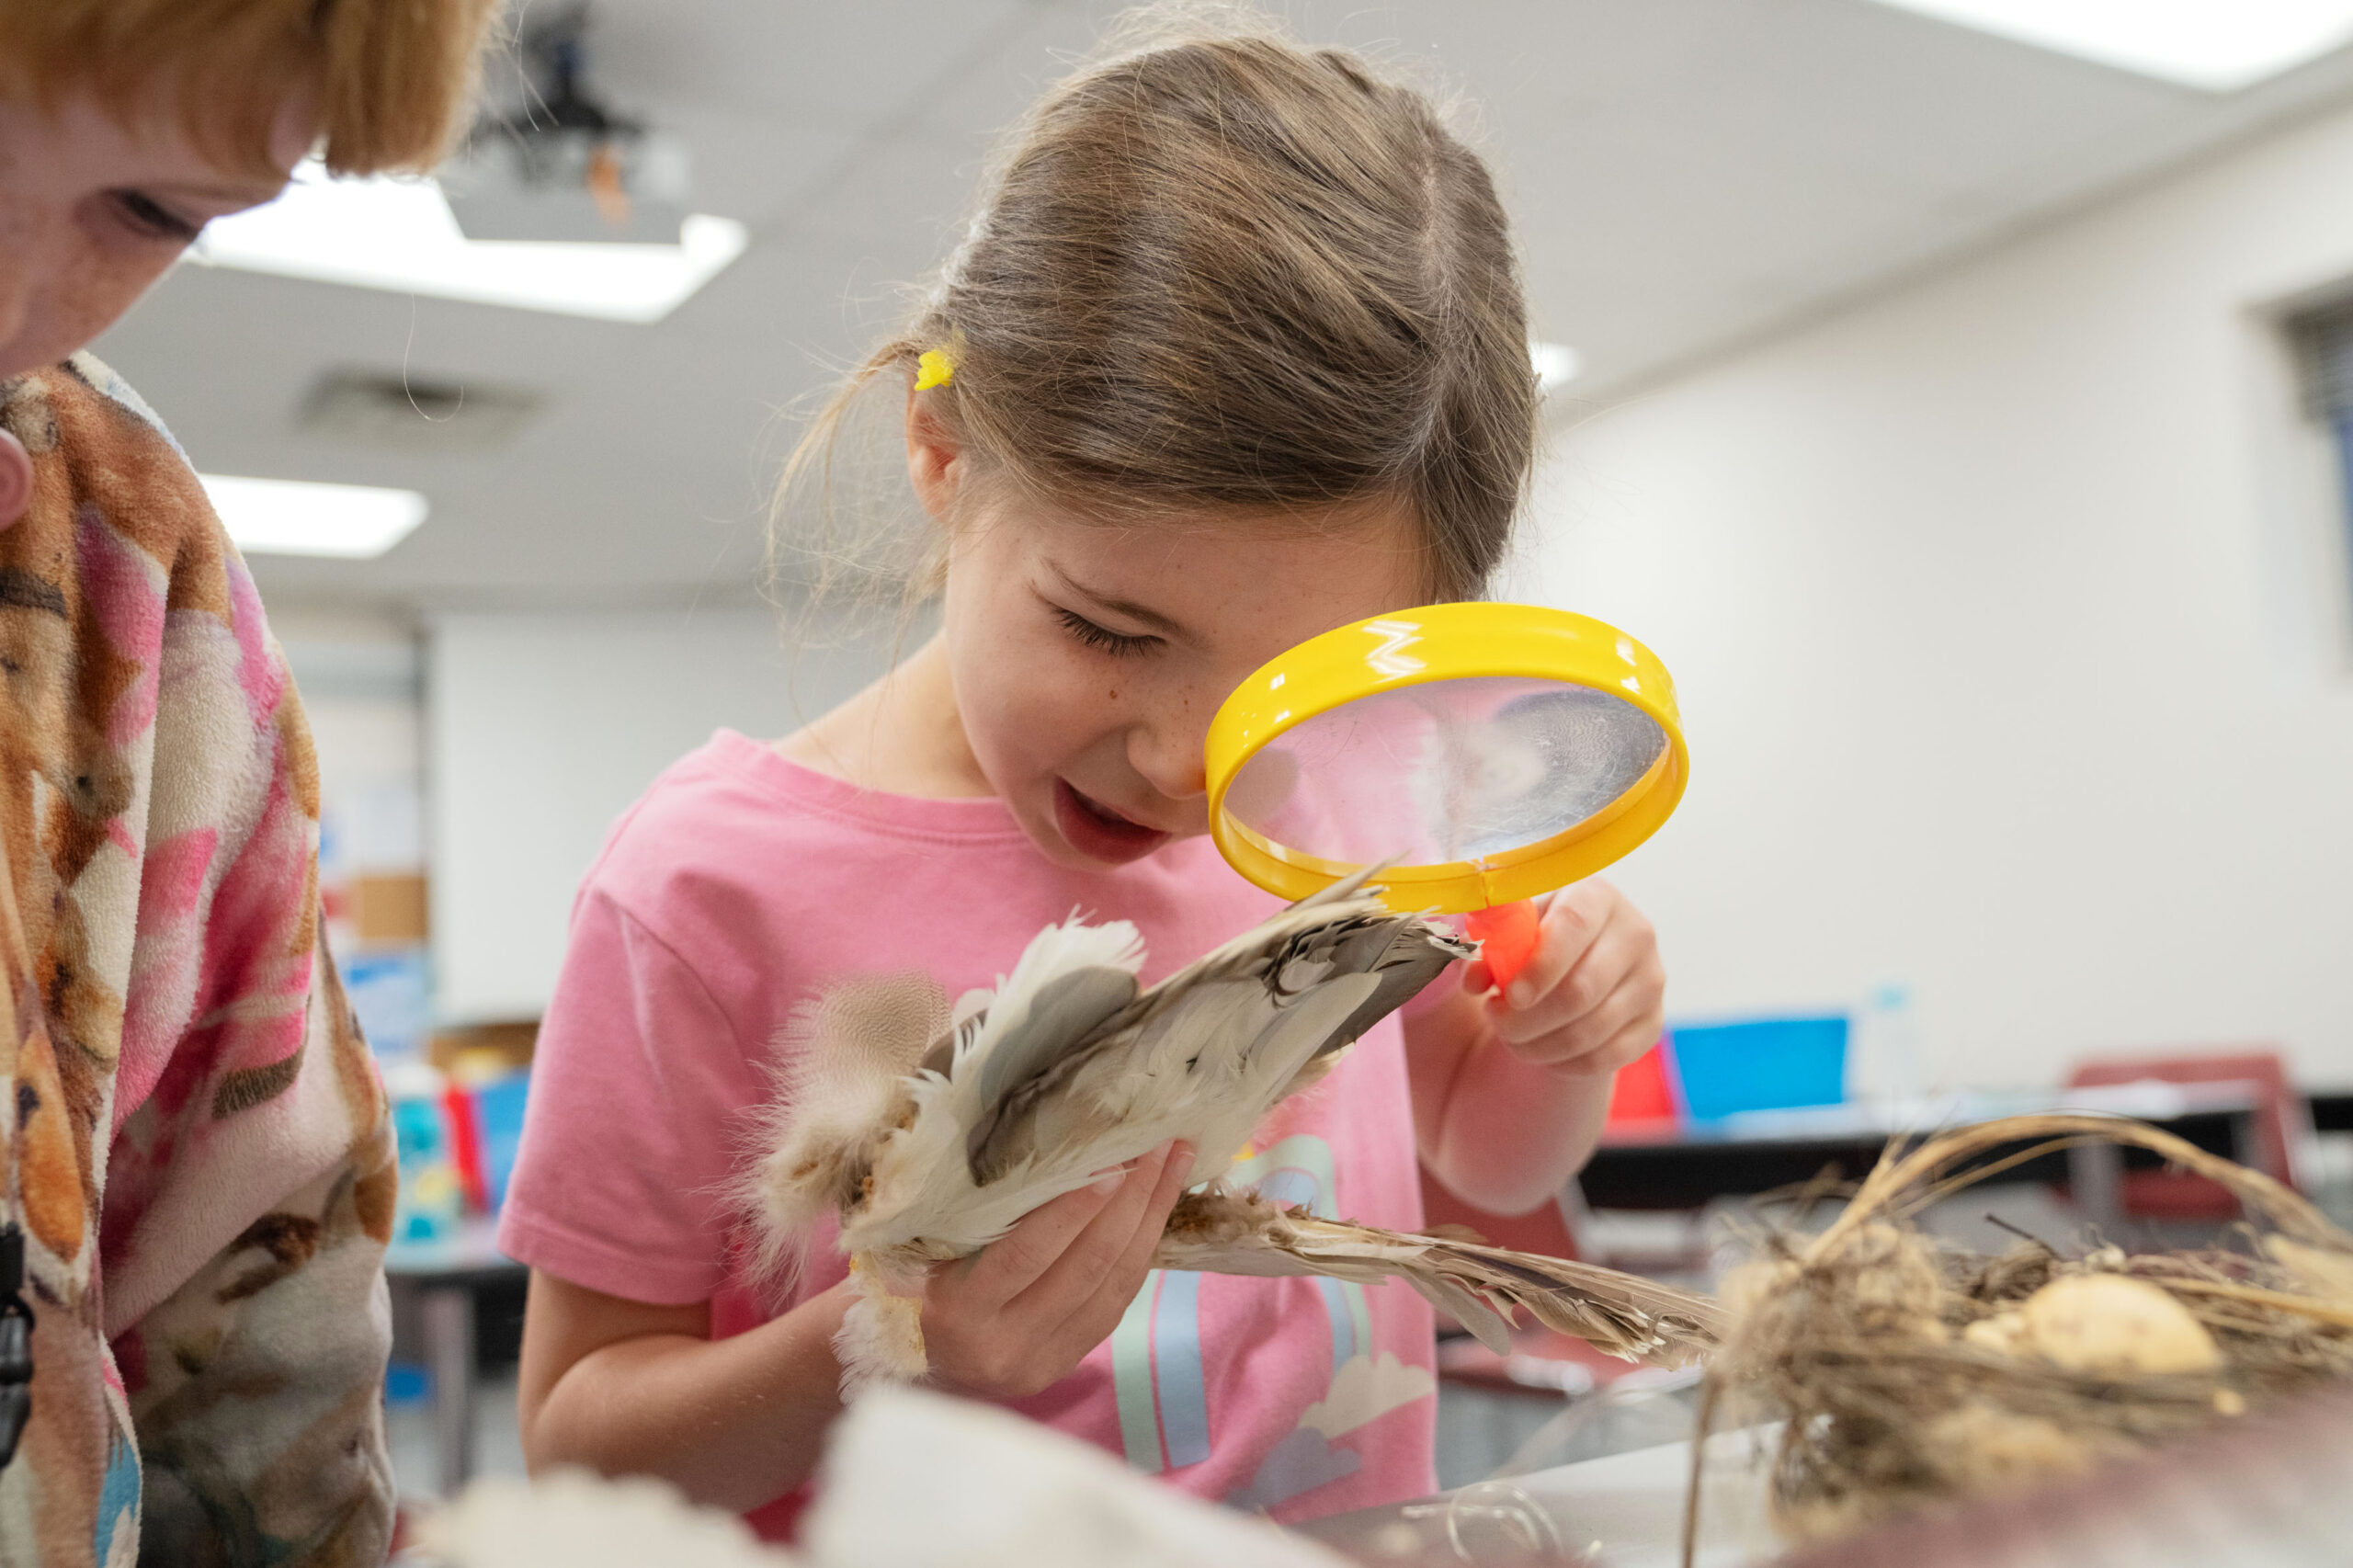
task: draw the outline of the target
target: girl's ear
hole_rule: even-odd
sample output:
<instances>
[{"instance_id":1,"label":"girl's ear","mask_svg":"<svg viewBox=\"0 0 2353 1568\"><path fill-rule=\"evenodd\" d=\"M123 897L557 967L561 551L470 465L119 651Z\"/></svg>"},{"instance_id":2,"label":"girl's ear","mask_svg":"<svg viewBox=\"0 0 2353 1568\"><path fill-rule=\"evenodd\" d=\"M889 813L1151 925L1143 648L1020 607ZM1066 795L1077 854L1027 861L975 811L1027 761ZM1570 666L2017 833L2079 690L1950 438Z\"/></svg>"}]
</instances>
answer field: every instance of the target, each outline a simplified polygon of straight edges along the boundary
<instances>
[{"instance_id":1,"label":"girl's ear","mask_svg":"<svg viewBox=\"0 0 2353 1568\"><path fill-rule=\"evenodd\" d=\"M966 472L962 444L922 393L909 390L905 421L905 436L910 483L919 502L935 521L946 525L952 516L957 492Z\"/></svg>"}]
</instances>

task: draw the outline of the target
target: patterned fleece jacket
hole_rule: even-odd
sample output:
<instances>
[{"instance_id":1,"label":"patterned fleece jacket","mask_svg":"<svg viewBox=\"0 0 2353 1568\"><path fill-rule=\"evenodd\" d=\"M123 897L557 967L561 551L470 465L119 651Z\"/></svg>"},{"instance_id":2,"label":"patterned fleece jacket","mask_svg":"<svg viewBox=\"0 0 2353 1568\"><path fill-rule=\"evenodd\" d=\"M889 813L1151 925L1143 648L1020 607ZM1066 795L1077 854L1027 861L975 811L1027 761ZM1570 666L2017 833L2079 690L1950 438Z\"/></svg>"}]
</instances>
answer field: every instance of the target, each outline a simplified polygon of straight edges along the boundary
<instances>
[{"instance_id":1,"label":"patterned fleece jacket","mask_svg":"<svg viewBox=\"0 0 2353 1568\"><path fill-rule=\"evenodd\" d=\"M324 944L316 895L317 772L300 703L249 577L177 448L146 407L102 365L87 357L0 385L0 419L32 455L31 504L0 532L0 1067L13 1090L0 1131L0 1295L10 1227L24 1242L23 1301L34 1315L29 1422L0 1479L0 1566L379 1564L389 1542L392 1495L379 1403L390 1324L381 1266L396 1185L383 1096Z\"/></svg>"}]
</instances>

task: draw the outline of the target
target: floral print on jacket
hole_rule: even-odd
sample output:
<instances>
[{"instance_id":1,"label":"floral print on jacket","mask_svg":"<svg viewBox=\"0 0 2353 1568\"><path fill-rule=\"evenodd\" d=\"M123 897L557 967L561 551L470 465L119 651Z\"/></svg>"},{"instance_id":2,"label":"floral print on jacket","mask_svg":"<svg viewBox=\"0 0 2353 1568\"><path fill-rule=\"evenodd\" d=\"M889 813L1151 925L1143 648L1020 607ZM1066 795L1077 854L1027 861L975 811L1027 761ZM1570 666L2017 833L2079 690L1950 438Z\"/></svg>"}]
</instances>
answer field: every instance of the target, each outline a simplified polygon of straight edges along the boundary
<instances>
[{"instance_id":1,"label":"floral print on jacket","mask_svg":"<svg viewBox=\"0 0 2353 1568\"><path fill-rule=\"evenodd\" d=\"M325 949L317 908L317 766L299 700L248 574L179 449L134 394L93 358L0 383L0 421L31 454L35 487L27 511L0 529L0 1061L14 1113L0 1118L0 1218L25 1236L25 1300L35 1315L30 1418L0 1480L0 1566L378 1564L389 1543L392 1494L380 1408L389 1324L381 1263L397 1185L383 1097Z\"/></svg>"}]
</instances>

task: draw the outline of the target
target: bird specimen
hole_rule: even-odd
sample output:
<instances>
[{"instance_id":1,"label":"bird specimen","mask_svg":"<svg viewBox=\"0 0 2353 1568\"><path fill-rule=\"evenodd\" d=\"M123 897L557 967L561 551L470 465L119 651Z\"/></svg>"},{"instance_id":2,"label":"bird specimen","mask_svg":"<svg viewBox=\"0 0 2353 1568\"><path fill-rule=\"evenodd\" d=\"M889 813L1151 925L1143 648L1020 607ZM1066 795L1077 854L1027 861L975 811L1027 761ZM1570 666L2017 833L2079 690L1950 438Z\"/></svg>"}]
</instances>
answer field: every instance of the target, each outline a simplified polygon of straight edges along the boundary
<instances>
[{"instance_id":1,"label":"bird specimen","mask_svg":"<svg viewBox=\"0 0 2353 1568\"><path fill-rule=\"evenodd\" d=\"M1301 902L1147 990L1137 985L1143 948L1132 925L1074 920L1043 929L993 991L971 993L951 1010L937 983L916 974L855 978L804 1008L783 1041L779 1099L744 1192L766 1267L789 1268L816 1219L833 1212L858 1292L838 1336L845 1392L926 1371L918 1297L928 1267L978 1251L1038 1206L1175 1137L1196 1149L1191 1187L1174 1212L1154 1259L1161 1267L1258 1276L1318 1275L1361 1281L1397 1277L1500 1349L1512 1306L1618 1355L1680 1365L1714 1343L1715 1308L1707 1298L1588 1265L1324 1219L1230 1187L1222 1180L1270 1106L1317 1083L1358 1037L1474 949L1438 924L1389 911L1367 888L1368 870Z\"/></svg>"},{"instance_id":2,"label":"bird specimen","mask_svg":"<svg viewBox=\"0 0 2353 1568\"><path fill-rule=\"evenodd\" d=\"M829 1437L813 1506L800 1540L811 1568L899 1568L929 1563L989 1568L1349 1568L1348 1562L1329 1549L1238 1509L1211 1504L1145 1476L1097 1445L1003 1409L915 1389L886 1388L857 1402Z\"/></svg>"},{"instance_id":3,"label":"bird specimen","mask_svg":"<svg viewBox=\"0 0 2353 1568\"><path fill-rule=\"evenodd\" d=\"M953 1563L958 1568L1181 1568L1210 1562L1223 1568L1347 1568L1331 1550L1237 1510L1215 1506L1150 1480L1087 1442L1002 1410L918 1390L892 1389L858 1402L828 1435L814 1502L801 1522L795 1550L758 1543L740 1517L693 1505L665 1483L646 1477L600 1478L585 1471L560 1469L533 1478L485 1476L423 1519L416 1568L906 1568L906 1564Z\"/></svg>"},{"instance_id":4,"label":"bird specimen","mask_svg":"<svg viewBox=\"0 0 2353 1568\"><path fill-rule=\"evenodd\" d=\"M604 1477L584 1469L562 1468L530 1478L499 1473L477 1478L451 1501L423 1515L415 1546L394 1561L439 1568L638 1568L652 1562L669 1568L803 1568L801 1557L760 1544L741 1517L695 1506L667 1483L647 1476Z\"/></svg>"}]
</instances>

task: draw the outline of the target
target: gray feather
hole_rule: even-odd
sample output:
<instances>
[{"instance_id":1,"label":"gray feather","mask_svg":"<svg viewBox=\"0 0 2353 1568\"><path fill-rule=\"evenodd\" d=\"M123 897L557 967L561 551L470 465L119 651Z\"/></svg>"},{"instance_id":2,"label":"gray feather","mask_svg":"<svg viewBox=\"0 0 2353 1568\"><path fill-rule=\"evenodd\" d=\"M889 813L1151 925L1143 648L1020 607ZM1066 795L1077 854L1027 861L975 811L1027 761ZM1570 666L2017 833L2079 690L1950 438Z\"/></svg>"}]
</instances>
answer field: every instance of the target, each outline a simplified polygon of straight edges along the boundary
<instances>
[{"instance_id":1,"label":"gray feather","mask_svg":"<svg viewBox=\"0 0 2353 1568\"><path fill-rule=\"evenodd\" d=\"M987 1186L1016 1167L1036 1148L1060 1145L1040 1124L1040 1114L1090 1062L1118 1051L1142 1060L1165 1030L1200 1030L1203 1051L1221 1043L1214 1028L1247 1019L1255 1044L1277 1038L1295 1043L1288 1029L1306 1024L1290 1010L1323 994L1336 976L1376 976L1369 992L1352 984L1338 997L1325 996L1316 1014L1347 1001L1347 1011L1336 1017L1318 1017L1319 1038L1300 1058L1302 1067L1346 1046L1471 949L1417 918L1367 908L1349 915L1336 906L1329 921L1312 923L1268 947L1229 946L1171 976L1101 1019L1094 1036L1058 1052L1025 1052L1031 1068L1018 1076L1009 1072L968 1138L967 1151L975 1185ZM1327 892L1292 907L1290 914L1340 903ZM1242 1006L1228 988L1245 986Z\"/></svg>"},{"instance_id":2,"label":"gray feather","mask_svg":"<svg viewBox=\"0 0 2353 1568\"><path fill-rule=\"evenodd\" d=\"M1380 933L1379 957L1366 967L1377 975L1380 984L1339 1027L1326 1050L1334 1050L1350 1043L1430 983L1459 955L1429 943L1402 941L1403 923L1392 923L1387 931ZM1369 939L1376 933L1367 932L1364 938Z\"/></svg>"},{"instance_id":3,"label":"gray feather","mask_svg":"<svg viewBox=\"0 0 2353 1568\"><path fill-rule=\"evenodd\" d=\"M1008 1085L1024 1082L1049 1067L1134 998L1138 988L1133 975L1122 970L1095 966L1061 974L1039 988L1020 1026L995 1047L982 1066L978 1090L984 1100L996 1100Z\"/></svg>"},{"instance_id":4,"label":"gray feather","mask_svg":"<svg viewBox=\"0 0 2353 1568\"><path fill-rule=\"evenodd\" d=\"M1062 1064L1080 1056L1091 1035L1136 998L1137 984L1133 975L1120 970L1098 967L1077 970L1057 977L1040 987L1022 1022L997 1043L982 1065L978 1090L987 1110L967 1135L967 1155L977 1173L993 1133L1005 1124L1002 1112L1008 1088L1038 1084Z\"/></svg>"}]
</instances>

